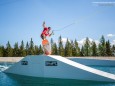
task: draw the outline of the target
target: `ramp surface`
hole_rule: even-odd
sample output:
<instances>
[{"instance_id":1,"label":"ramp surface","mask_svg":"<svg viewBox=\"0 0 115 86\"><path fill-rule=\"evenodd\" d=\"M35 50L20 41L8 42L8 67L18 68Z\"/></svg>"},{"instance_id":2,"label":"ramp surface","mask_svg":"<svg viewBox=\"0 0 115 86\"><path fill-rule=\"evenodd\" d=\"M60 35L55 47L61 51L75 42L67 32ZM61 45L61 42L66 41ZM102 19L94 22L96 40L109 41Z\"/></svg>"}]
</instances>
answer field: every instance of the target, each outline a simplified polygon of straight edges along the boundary
<instances>
[{"instance_id":1,"label":"ramp surface","mask_svg":"<svg viewBox=\"0 0 115 86\"><path fill-rule=\"evenodd\" d=\"M56 56L50 55L49 56L55 59L70 65L83 70L86 71L99 75L105 77L109 78L113 80L115 80L115 74L108 73L103 71L92 68L81 64L70 60L60 56Z\"/></svg>"}]
</instances>

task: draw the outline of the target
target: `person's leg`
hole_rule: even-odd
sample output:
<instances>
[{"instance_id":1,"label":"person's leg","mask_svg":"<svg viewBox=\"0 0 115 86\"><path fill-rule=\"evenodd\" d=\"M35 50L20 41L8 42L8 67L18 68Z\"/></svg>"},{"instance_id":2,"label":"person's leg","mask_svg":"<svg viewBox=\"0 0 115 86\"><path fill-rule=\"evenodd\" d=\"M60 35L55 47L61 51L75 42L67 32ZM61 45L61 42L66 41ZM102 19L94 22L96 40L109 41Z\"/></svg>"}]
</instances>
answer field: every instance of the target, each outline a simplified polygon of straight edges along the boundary
<instances>
[{"instance_id":1,"label":"person's leg","mask_svg":"<svg viewBox=\"0 0 115 86\"><path fill-rule=\"evenodd\" d=\"M43 40L47 39L46 38L46 37L43 33Z\"/></svg>"}]
</instances>

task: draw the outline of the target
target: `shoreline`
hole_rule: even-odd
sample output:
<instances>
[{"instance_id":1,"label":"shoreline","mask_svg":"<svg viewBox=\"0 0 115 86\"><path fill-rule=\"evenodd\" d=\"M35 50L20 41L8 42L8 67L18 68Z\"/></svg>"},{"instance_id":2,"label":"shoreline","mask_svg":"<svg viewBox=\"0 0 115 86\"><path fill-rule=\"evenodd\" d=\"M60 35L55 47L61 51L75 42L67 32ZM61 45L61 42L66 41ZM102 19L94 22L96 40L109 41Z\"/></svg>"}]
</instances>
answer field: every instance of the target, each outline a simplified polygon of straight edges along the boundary
<instances>
[{"instance_id":1,"label":"shoreline","mask_svg":"<svg viewBox=\"0 0 115 86\"><path fill-rule=\"evenodd\" d=\"M17 62L24 58L25 57L0 57L0 62Z\"/></svg>"},{"instance_id":2,"label":"shoreline","mask_svg":"<svg viewBox=\"0 0 115 86\"><path fill-rule=\"evenodd\" d=\"M24 58L25 57L0 57L0 62L17 62ZM104 60L115 60L115 57L64 57L67 58L76 58L87 59L91 59Z\"/></svg>"}]
</instances>

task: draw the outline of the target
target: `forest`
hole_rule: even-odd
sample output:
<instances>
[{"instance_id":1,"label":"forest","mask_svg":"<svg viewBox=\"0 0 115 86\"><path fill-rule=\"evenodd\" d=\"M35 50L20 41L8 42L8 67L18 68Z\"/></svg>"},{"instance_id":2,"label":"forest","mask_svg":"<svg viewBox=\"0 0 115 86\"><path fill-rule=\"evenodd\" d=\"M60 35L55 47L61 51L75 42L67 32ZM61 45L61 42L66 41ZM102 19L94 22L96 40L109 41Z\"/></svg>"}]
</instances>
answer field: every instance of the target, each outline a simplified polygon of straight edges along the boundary
<instances>
[{"instance_id":1,"label":"forest","mask_svg":"<svg viewBox=\"0 0 115 86\"><path fill-rule=\"evenodd\" d=\"M58 43L55 43L52 38L51 38L50 42L52 51L52 55L60 55L66 57L79 57L94 56L94 57L97 56L102 56L106 57L106 56L110 57L111 56L115 56L115 45L111 45L110 41L108 39L107 42L102 34L102 38L101 36L100 41L98 45L93 41L91 42L87 36L85 41L83 45L81 46L80 47L76 39L75 40L71 40L71 41L67 39L66 43L64 43L62 42L62 38L63 37L59 36L58 41ZM8 41L6 45L7 46L0 45L0 57L23 57L29 55L38 55L43 54L43 50L42 45L35 45L32 38L31 37L30 42L24 43L24 42L22 39L20 46L17 41L14 45L15 46L11 46L10 42Z\"/></svg>"}]
</instances>

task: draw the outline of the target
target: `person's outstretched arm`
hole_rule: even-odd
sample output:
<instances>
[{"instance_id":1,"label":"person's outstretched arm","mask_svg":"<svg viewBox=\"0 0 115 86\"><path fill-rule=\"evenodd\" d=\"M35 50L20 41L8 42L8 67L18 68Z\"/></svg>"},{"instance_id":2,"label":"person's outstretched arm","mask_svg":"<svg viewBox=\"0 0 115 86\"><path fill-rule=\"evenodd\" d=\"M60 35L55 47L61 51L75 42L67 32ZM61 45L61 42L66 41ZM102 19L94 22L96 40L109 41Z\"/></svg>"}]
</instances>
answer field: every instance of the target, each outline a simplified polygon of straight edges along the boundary
<instances>
[{"instance_id":1,"label":"person's outstretched arm","mask_svg":"<svg viewBox=\"0 0 115 86\"><path fill-rule=\"evenodd\" d=\"M45 28L46 27L45 22L44 20L43 24L43 28Z\"/></svg>"},{"instance_id":2,"label":"person's outstretched arm","mask_svg":"<svg viewBox=\"0 0 115 86\"><path fill-rule=\"evenodd\" d=\"M53 30L50 35L49 33L49 36L54 35L54 34Z\"/></svg>"}]
</instances>

